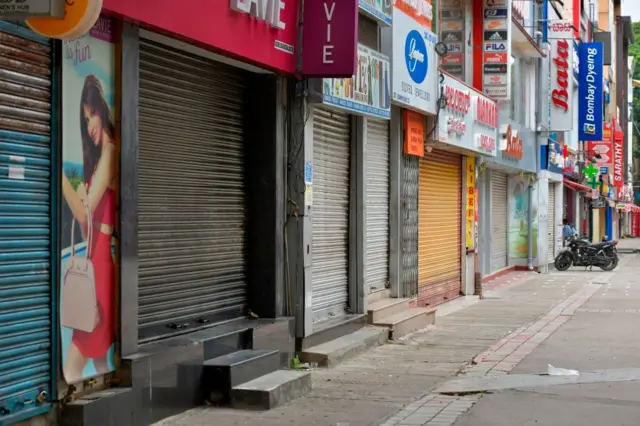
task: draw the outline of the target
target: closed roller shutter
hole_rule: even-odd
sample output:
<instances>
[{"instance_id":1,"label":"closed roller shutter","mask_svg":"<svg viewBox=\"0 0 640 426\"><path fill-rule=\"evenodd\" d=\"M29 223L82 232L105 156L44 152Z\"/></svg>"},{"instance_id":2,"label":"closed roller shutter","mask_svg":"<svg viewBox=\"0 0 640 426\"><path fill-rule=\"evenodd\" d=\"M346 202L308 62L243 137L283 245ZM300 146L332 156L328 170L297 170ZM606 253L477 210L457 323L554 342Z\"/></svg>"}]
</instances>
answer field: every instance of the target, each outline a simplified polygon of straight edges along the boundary
<instances>
[{"instance_id":1,"label":"closed roller shutter","mask_svg":"<svg viewBox=\"0 0 640 426\"><path fill-rule=\"evenodd\" d=\"M420 306L437 304L458 296L461 290L461 156L434 150L421 159L419 183L419 279L418 302Z\"/></svg>"},{"instance_id":2,"label":"closed roller shutter","mask_svg":"<svg viewBox=\"0 0 640 426\"><path fill-rule=\"evenodd\" d=\"M324 320L345 315L348 302L349 224L350 143L351 139L351 117L344 113L316 107L313 113L313 163L313 179L312 236L313 240L312 255L312 292L313 322L318 323Z\"/></svg>"},{"instance_id":3,"label":"closed roller shutter","mask_svg":"<svg viewBox=\"0 0 640 426\"><path fill-rule=\"evenodd\" d=\"M366 221L365 238L366 242L365 277L365 287L371 292L386 289L388 282L389 272L389 121L367 119L367 127L365 153L366 211Z\"/></svg>"},{"instance_id":4,"label":"closed roller shutter","mask_svg":"<svg viewBox=\"0 0 640 426\"><path fill-rule=\"evenodd\" d=\"M58 201L52 195L58 192L52 188L58 180L51 180L55 170L55 148L52 149L51 108L52 79L51 42L15 24L0 21L0 424L4 425L38 414L57 394L51 390L52 374L52 327L58 327L53 317L51 296L59 290L53 288L52 258L57 258L57 245L51 238L57 232L55 228L56 220L50 207Z\"/></svg>"},{"instance_id":5,"label":"closed roller shutter","mask_svg":"<svg viewBox=\"0 0 640 426\"><path fill-rule=\"evenodd\" d=\"M555 215L555 184L549 183L548 190L548 257L548 262L553 263L555 259L555 240L556 236Z\"/></svg>"},{"instance_id":6,"label":"closed roller shutter","mask_svg":"<svg viewBox=\"0 0 640 426\"><path fill-rule=\"evenodd\" d=\"M507 200L507 182L508 178L506 174L495 171L491 171L491 219L492 223L491 238L491 273L506 267L508 265L507 254L507 213L508 209Z\"/></svg>"},{"instance_id":7,"label":"closed roller shutter","mask_svg":"<svg viewBox=\"0 0 640 426\"><path fill-rule=\"evenodd\" d=\"M378 50L378 24L373 20L359 13L358 20L358 42L374 50Z\"/></svg>"},{"instance_id":8,"label":"closed roller shutter","mask_svg":"<svg viewBox=\"0 0 640 426\"><path fill-rule=\"evenodd\" d=\"M402 255L403 277L404 297L413 297L417 295L418 291L418 195L419 189L418 187L420 166L420 161L419 157L410 155L403 155L404 166L403 181L403 236Z\"/></svg>"},{"instance_id":9,"label":"closed roller shutter","mask_svg":"<svg viewBox=\"0 0 640 426\"><path fill-rule=\"evenodd\" d=\"M244 72L143 39L140 46L140 130L138 195L139 199L139 336L143 340L180 329L191 329L215 322L242 317L246 299L245 268L245 224L243 108Z\"/></svg>"}]
</instances>

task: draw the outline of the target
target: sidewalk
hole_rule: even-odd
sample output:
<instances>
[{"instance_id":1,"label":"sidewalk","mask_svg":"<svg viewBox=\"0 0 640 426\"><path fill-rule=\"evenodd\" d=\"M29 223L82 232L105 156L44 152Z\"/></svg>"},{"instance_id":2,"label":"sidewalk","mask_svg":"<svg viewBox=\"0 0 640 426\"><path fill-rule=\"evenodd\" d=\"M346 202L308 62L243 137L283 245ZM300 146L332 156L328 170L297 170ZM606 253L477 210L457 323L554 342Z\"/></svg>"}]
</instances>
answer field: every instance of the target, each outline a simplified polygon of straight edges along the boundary
<instances>
[{"instance_id":1,"label":"sidewalk","mask_svg":"<svg viewBox=\"0 0 640 426\"><path fill-rule=\"evenodd\" d=\"M538 320L551 313L556 316L569 305L576 308L585 301L584 283L602 278L607 273L576 271L558 275L523 274L518 282L491 292L490 297L467 306L460 310L443 309L447 314L438 316L435 327L409 336L398 342L379 347L332 369L320 369L313 372L313 391L309 396L273 410L264 412L211 408L199 408L160 422L164 426L197 426L201 425L232 426L246 425L275 426L291 425L354 426L422 424L410 421L409 417L419 415L426 419L431 409L443 411L440 416L447 416L450 410L457 410L456 418L475 402L475 397L461 397L430 394L434 389L460 372L476 357L494 345L493 351L499 352L496 342L505 347L505 336L522 339L523 330L532 324L537 327L548 327L552 320L541 326Z\"/></svg>"},{"instance_id":2,"label":"sidewalk","mask_svg":"<svg viewBox=\"0 0 640 426\"><path fill-rule=\"evenodd\" d=\"M636 252L640 251L640 238L628 238L619 240L618 249L620 253L630 253L636 251Z\"/></svg>"}]
</instances>

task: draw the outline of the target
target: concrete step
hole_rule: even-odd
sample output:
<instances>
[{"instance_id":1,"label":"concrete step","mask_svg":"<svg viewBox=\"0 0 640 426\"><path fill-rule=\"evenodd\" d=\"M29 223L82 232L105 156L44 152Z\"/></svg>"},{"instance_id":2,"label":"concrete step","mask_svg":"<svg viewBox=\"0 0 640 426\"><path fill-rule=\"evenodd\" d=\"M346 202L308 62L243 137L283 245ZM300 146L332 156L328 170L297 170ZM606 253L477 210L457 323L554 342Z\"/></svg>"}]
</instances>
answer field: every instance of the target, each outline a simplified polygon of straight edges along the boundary
<instances>
[{"instance_id":1,"label":"concrete step","mask_svg":"<svg viewBox=\"0 0 640 426\"><path fill-rule=\"evenodd\" d=\"M279 350L241 350L208 360L203 363L202 387L204 392L205 399L212 403L228 403L230 391L233 387L250 381L273 372L279 368L280 360Z\"/></svg>"},{"instance_id":2,"label":"concrete step","mask_svg":"<svg viewBox=\"0 0 640 426\"><path fill-rule=\"evenodd\" d=\"M269 410L293 400L304 396L310 392L312 386L311 373L288 370L278 370L243 384L233 387L231 391L231 404L232 408L262 410Z\"/></svg>"},{"instance_id":3,"label":"concrete step","mask_svg":"<svg viewBox=\"0 0 640 426\"><path fill-rule=\"evenodd\" d=\"M372 303L368 306L367 313L367 322L370 324L374 324L381 319L387 317L394 315L403 311L409 309L409 305L410 299L398 298L385 298Z\"/></svg>"},{"instance_id":4,"label":"concrete step","mask_svg":"<svg viewBox=\"0 0 640 426\"><path fill-rule=\"evenodd\" d=\"M436 309L434 308L409 308L399 313L383 318L375 323L375 325L389 328L389 339L392 340L397 339L407 334L424 328L435 323Z\"/></svg>"},{"instance_id":5,"label":"concrete step","mask_svg":"<svg viewBox=\"0 0 640 426\"><path fill-rule=\"evenodd\" d=\"M385 344L387 340L389 332L387 328L367 326L350 334L338 338L333 340L304 350L300 353L300 360L303 362L316 362L321 367L333 367L358 354L375 347Z\"/></svg>"}]
</instances>

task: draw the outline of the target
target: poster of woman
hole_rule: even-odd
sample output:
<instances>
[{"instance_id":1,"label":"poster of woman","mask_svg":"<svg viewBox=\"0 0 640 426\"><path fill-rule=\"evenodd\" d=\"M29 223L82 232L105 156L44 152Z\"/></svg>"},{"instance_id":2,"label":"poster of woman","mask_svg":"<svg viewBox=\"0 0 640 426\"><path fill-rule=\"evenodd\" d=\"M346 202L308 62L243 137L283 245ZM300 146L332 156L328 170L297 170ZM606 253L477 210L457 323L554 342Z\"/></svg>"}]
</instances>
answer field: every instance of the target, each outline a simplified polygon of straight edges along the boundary
<instances>
[{"instance_id":1,"label":"poster of woman","mask_svg":"<svg viewBox=\"0 0 640 426\"><path fill-rule=\"evenodd\" d=\"M81 38L63 41L62 87L63 134L62 215L62 235L60 307L63 375L67 383L75 383L91 377L107 373L115 369L115 244L116 204L115 191L117 182L116 169L116 150L114 130L115 52L112 36L112 21L102 16L93 29Z\"/></svg>"}]
</instances>

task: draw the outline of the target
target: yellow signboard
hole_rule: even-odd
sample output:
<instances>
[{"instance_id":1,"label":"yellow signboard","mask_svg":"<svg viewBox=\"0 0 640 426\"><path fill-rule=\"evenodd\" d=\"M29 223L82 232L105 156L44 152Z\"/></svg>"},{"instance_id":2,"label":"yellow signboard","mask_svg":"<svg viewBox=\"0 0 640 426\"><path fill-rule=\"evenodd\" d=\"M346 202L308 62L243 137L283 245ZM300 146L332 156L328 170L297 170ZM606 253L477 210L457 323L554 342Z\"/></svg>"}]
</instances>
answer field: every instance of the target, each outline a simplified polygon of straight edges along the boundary
<instances>
[{"instance_id":1,"label":"yellow signboard","mask_svg":"<svg viewBox=\"0 0 640 426\"><path fill-rule=\"evenodd\" d=\"M466 157L466 186L467 188L465 200L466 210L466 244L467 248L473 248L475 240L475 222L476 200L476 196L475 157Z\"/></svg>"}]
</instances>

